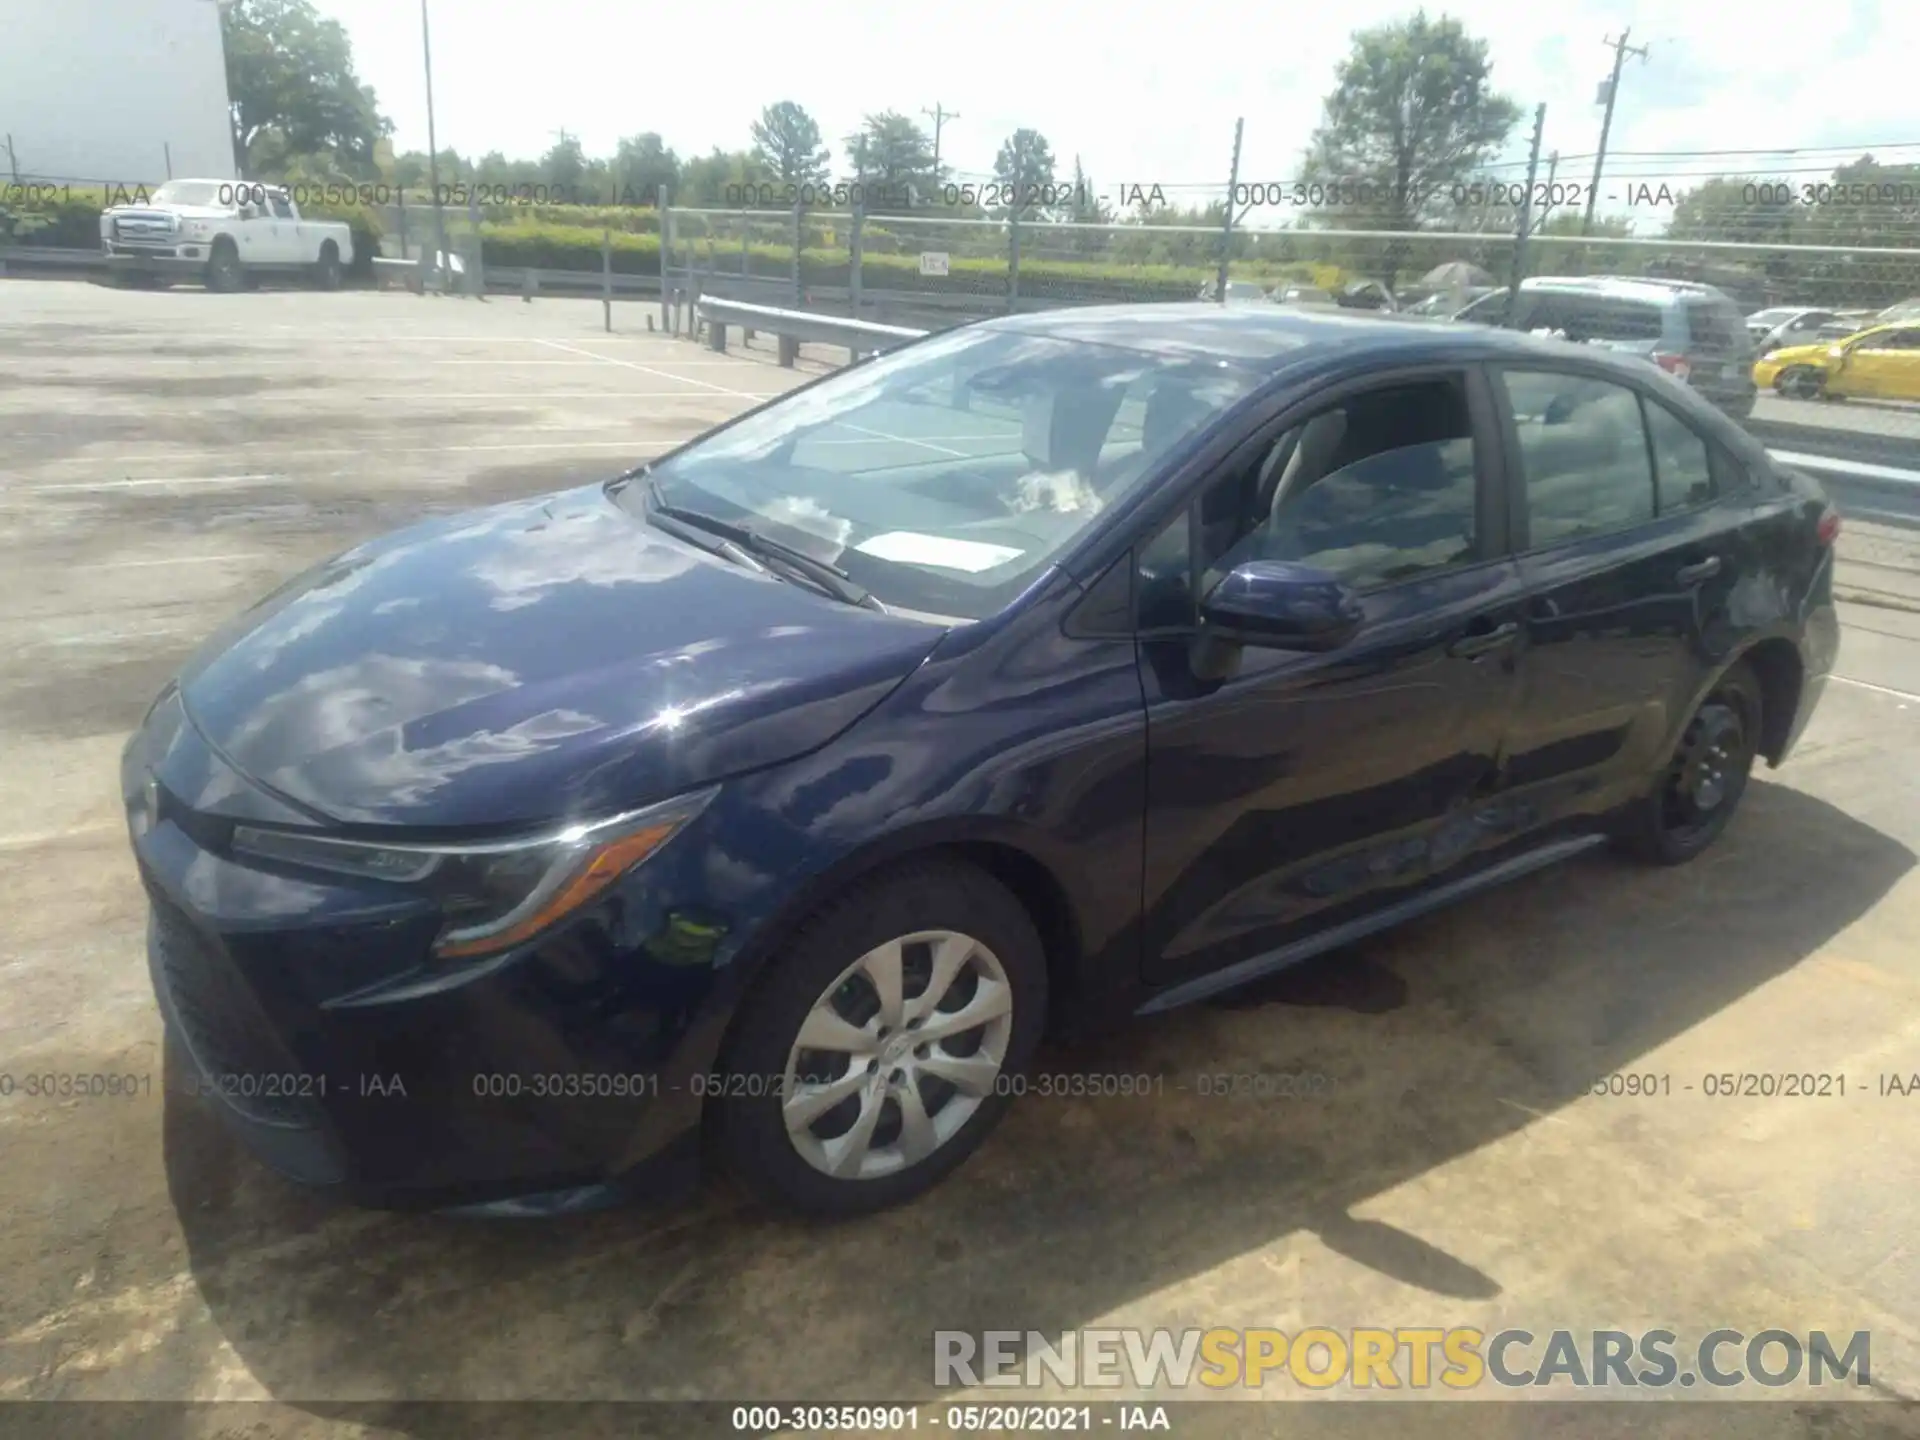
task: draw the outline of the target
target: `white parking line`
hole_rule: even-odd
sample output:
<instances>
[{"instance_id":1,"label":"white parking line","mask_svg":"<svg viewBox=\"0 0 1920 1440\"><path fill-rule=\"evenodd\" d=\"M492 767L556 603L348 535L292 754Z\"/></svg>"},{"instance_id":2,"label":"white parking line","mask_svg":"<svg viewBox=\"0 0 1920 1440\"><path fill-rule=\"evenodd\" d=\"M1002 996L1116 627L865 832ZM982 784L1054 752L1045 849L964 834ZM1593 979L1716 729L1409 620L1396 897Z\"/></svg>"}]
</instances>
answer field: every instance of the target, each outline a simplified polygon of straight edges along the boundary
<instances>
[{"instance_id":1,"label":"white parking line","mask_svg":"<svg viewBox=\"0 0 1920 1440\"><path fill-rule=\"evenodd\" d=\"M91 563L86 568L91 571L125 568L144 568L188 564L210 564L258 561L269 558L264 552L245 552L205 556L193 555L145 560L114 561Z\"/></svg>"},{"instance_id":2,"label":"white parking line","mask_svg":"<svg viewBox=\"0 0 1920 1440\"><path fill-rule=\"evenodd\" d=\"M1835 674L1828 677L1837 682L1911 701L1920 702L1920 693L1909 692L1898 689Z\"/></svg>"},{"instance_id":3,"label":"white parking line","mask_svg":"<svg viewBox=\"0 0 1920 1440\"><path fill-rule=\"evenodd\" d=\"M684 443L678 439L637 438L601 441L554 441L480 445L446 445L403 447L380 446L379 455L485 453L572 450L665 450ZM258 483L285 483L317 477L280 474L234 476L162 477L82 480L0 488L0 496L15 493L30 494L159 486ZM366 454L359 446L276 452L275 458L293 460L307 458ZM158 463L172 457L119 457L114 464ZM79 457L72 458L85 463L107 463Z\"/></svg>"},{"instance_id":4,"label":"white parking line","mask_svg":"<svg viewBox=\"0 0 1920 1440\"><path fill-rule=\"evenodd\" d=\"M838 420L839 427L882 441L907 444L957 458L972 458L969 452L954 450L932 441L899 436Z\"/></svg>"},{"instance_id":5,"label":"white parking line","mask_svg":"<svg viewBox=\"0 0 1920 1440\"><path fill-rule=\"evenodd\" d=\"M537 343L600 363L631 369L660 378L673 379L708 390L747 399L764 399L766 396L687 377L678 376L669 371L614 357L601 355L553 340L537 339Z\"/></svg>"},{"instance_id":6,"label":"white parking line","mask_svg":"<svg viewBox=\"0 0 1920 1440\"><path fill-rule=\"evenodd\" d=\"M124 827L118 822L100 822L72 827L64 830L0 836L0 851L22 849L82 837L120 831Z\"/></svg>"}]
</instances>

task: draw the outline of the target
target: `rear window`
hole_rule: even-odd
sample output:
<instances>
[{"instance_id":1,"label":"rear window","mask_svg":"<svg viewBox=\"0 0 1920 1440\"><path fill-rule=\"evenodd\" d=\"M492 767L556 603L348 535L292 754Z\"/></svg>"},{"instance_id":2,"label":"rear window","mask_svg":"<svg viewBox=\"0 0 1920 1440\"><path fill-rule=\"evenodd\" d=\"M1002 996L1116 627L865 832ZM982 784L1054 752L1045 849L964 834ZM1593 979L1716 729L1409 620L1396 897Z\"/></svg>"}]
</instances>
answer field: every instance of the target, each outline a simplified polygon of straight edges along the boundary
<instances>
[{"instance_id":1,"label":"rear window","mask_svg":"<svg viewBox=\"0 0 1920 1440\"><path fill-rule=\"evenodd\" d=\"M1658 341L1662 334L1662 310L1652 303L1611 296L1565 293L1535 292L1526 306L1520 329L1556 331L1573 343Z\"/></svg>"},{"instance_id":2,"label":"rear window","mask_svg":"<svg viewBox=\"0 0 1920 1440\"><path fill-rule=\"evenodd\" d=\"M1720 350L1737 349L1745 342L1745 324L1731 307L1700 301L1688 301L1683 307L1691 343L1698 348Z\"/></svg>"}]
</instances>

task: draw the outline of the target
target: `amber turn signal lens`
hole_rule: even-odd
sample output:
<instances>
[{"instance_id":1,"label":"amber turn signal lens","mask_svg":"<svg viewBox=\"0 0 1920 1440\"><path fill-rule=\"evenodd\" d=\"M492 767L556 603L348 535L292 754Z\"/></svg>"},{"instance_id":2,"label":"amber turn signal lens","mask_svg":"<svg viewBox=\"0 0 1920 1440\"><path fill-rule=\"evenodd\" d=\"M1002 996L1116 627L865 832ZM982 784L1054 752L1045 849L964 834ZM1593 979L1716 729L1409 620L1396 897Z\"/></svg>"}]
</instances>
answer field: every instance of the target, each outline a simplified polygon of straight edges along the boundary
<instances>
[{"instance_id":1,"label":"amber turn signal lens","mask_svg":"<svg viewBox=\"0 0 1920 1440\"><path fill-rule=\"evenodd\" d=\"M646 828L604 843L541 903L503 928L464 940L447 940L435 946L435 954L445 958L470 958L494 953L522 943L588 903L665 842L679 828L680 820Z\"/></svg>"}]
</instances>

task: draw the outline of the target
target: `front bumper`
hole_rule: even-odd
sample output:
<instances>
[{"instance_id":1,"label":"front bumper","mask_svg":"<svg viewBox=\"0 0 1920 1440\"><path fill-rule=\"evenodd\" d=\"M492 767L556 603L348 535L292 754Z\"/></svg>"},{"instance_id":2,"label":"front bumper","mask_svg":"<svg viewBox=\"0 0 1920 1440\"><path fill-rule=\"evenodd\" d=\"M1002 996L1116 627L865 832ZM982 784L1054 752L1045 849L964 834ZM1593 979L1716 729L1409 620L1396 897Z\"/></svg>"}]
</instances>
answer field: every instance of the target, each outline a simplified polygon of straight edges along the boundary
<instances>
[{"instance_id":1,"label":"front bumper","mask_svg":"<svg viewBox=\"0 0 1920 1440\"><path fill-rule=\"evenodd\" d=\"M439 917L402 887L274 873L235 861L219 839L224 822L189 802L241 784L178 714L130 741L122 766L136 858L150 900L149 971L169 1035L190 1062L191 1087L254 1154L288 1176L366 1205L467 1209L517 1199L498 1213L555 1213L602 1200L679 1191L696 1176L703 1073L717 1047L723 1016L703 1014L716 976L708 957L662 948L657 935L681 911L660 894L683 877L642 867L598 913L503 958L455 971L436 971L426 960ZM158 813L145 819L147 795L157 796ZM156 756L151 732L169 736Z\"/></svg>"},{"instance_id":2,"label":"front bumper","mask_svg":"<svg viewBox=\"0 0 1920 1440\"><path fill-rule=\"evenodd\" d=\"M180 278L198 277L205 272L209 251L205 244L195 243L166 248L125 246L114 242L107 242L104 248L104 257L110 273L157 274Z\"/></svg>"}]
</instances>

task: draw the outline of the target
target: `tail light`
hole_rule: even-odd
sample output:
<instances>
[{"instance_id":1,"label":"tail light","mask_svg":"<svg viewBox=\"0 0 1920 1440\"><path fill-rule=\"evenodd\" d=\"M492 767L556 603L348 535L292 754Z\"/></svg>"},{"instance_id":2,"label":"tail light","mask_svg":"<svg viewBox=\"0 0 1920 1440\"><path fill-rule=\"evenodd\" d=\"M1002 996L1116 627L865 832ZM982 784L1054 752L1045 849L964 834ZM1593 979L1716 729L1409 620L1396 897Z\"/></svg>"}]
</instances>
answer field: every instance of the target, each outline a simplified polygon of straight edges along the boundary
<instances>
[{"instance_id":1,"label":"tail light","mask_svg":"<svg viewBox=\"0 0 1920 1440\"><path fill-rule=\"evenodd\" d=\"M1816 540L1821 547L1831 547L1836 542L1841 530L1841 516L1837 509L1829 504L1819 517L1816 528Z\"/></svg>"},{"instance_id":2,"label":"tail light","mask_svg":"<svg viewBox=\"0 0 1920 1440\"><path fill-rule=\"evenodd\" d=\"M1655 352L1651 358L1661 369L1681 380L1685 380L1690 376L1691 366L1687 356L1666 352Z\"/></svg>"}]
</instances>

